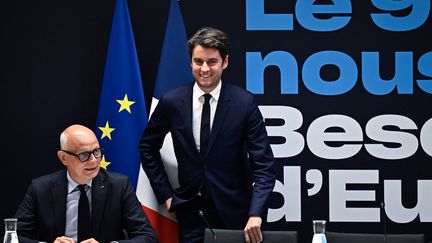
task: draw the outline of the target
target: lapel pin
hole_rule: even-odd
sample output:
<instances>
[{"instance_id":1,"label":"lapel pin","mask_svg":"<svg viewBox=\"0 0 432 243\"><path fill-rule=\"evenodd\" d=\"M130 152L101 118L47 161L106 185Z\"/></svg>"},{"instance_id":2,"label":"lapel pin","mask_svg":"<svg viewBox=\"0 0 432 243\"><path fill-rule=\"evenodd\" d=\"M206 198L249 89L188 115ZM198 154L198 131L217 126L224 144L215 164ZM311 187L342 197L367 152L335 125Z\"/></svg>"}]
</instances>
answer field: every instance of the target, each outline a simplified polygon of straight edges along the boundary
<instances>
[{"instance_id":1,"label":"lapel pin","mask_svg":"<svg viewBox=\"0 0 432 243\"><path fill-rule=\"evenodd\" d=\"M105 188L104 187L104 185L100 186L101 189Z\"/></svg>"}]
</instances>

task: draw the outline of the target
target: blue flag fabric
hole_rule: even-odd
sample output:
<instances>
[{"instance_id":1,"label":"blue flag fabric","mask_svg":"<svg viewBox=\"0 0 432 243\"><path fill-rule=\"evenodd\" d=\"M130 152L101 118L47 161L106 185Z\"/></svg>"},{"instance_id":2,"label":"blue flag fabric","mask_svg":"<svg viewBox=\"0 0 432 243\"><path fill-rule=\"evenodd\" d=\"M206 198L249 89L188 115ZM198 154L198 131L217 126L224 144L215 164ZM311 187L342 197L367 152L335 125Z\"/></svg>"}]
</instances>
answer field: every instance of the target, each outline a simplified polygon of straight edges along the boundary
<instances>
[{"instance_id":1,"label":"blue flag fabric","mask_svg":"<svg viewBox=\"0 0 432 243\"><path fill-rule=\"evenodd\" d=\"M101 162L101 167L105 168L110 171L119 172L126 175L130 178L132 185L136 188L140 167L140 159L138 147L139 141L143 131L147 123L147 114L142 83L132 28L126 0L117 0L114 13L105 68L96 126L96 134L100 142L104 149L104 155Z\"/></svg>"},{"instance_id":2,"label":"blue flag fabric","mask_svg":"<svg viewBox=\"0 0 432 243\"><path fill-rule=\"evenodd\" d=\"M176 0L171 0L168 19L162 49L155 86L154 90L153 97L159 100L161 95L165 92L181 85L189 83L193 81L193 77L191 73L190 59L186 45L187 39L186 33L182 16L178 4Z\"/></svg>"}]
</instances>

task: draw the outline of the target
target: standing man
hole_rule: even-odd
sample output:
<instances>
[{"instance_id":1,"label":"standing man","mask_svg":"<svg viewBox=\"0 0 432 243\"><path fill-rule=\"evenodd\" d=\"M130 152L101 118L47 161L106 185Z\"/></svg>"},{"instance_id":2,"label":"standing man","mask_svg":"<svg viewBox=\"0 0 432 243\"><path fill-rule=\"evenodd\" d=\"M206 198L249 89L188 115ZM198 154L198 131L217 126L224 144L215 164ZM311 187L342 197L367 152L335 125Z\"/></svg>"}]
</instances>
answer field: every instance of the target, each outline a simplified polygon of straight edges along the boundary
<instances>
[{"instance_id":1,"label":"standing man","mask_svg":"<svg viewBox=\"0 0 432 243\"><path fill-rule=\"evenodd\" d=\"M43 176L32 181L28 191L15 216L18 220L18 234L20 242L43 242L66 243L83 242L88 243L122 241L127 234L130 242L157 242L154 232L137 198L127 177L117 173L111 173L99 168L102 155L102 149L93 131L81 125L72 125L63 131L60 137L60 149L57 153L59 159L66 169Z\"/></svg>"},{"instance_id":2,"label":"standing man","mask_svg":"<svg viewBox=\"0 0 432 243\"><path fill-rule=\"evenodd\" d=\"M263 119L252 94L239 87L221 81L222 71L228 67L229 59L229 44L225 33L215 28L203 27L188 42L192 71L195 82L168 92L162 96L145 130L140 145L142 164L159 202L165 203L169 210L175 213L179 223L179 237L181 243L202 242L204 227L234 229L244 229L246 242L258 242L262 240L261 228L262 217L266 212L266 204L275 184L275 173L273 167L274 159L268 140ZM169 182L159 153L167 132L171 132L178 168L179 188L173 189Z\"/></svg>"}]
</instances>

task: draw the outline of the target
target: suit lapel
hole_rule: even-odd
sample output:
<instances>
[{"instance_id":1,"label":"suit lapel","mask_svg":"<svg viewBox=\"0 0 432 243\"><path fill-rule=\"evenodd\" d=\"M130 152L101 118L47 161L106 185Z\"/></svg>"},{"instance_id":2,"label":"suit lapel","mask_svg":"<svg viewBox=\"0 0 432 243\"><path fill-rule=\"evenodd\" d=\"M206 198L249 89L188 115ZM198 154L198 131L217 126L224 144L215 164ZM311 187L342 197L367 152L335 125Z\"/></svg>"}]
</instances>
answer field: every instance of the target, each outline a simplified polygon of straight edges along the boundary
<instances>
[{"instance_id":1,"label":"suit lapel","mask_svg":"<svg viewBox=\"0 0 432 243\"><path fill-rule=\"evenodd\" d=\"M52 202L55 218L55 222L57 233L60 236L65 234L66 211L67 188L68 180L67 182L66 170L64 170L64 173L60 173L57 177L53 178L53 185L51 189Z\"/></svg>"},{"instance_id":2,"label":"suit lapel","mask_svg":"<svg viewBox=\"0 0 432 243\"><path fill-rule=\"evenodd\" d=\"M229 110L230 106L230 101L231 99L227 85L222 84L221 91L219 99L216 110L212 128L211 131L208 145L207 150L205 154L205 158L211 149L211 148L214 143L217 136L223 124L228 110Z\"/></svg>"},{"instance_id":3,"label":"suit lapel","mask_svg":"<svg viewBox=\"0 0 432 243\"><path fill-rule=\"evenodd\" d=\"M192 103L193 89L193 85L190 85L184 94L180 96L180 106L181 104L180 110L184 111L185 112L181 114L184 114L183 118L185 130L187 137L187 139L196 152L196 154L199 154L198 150L196 149L196 145L192 130Z\"/></svg>"},{"instance_id":4,"label":"suit lapel","mask_svg":"<svg viewBox=\"0 0 432 243\"><path fill-rule=\"evenodd\" d=\"M103 174L103 169L101 169L97 176L93 179L92 184L92 229L93 235L97 237L99 234L100 230L100 226L102 222L103 215L105 203L105 199L109 189L108 185L105 180L106 176L104 172Z\"/></svg>"}]
</instances>

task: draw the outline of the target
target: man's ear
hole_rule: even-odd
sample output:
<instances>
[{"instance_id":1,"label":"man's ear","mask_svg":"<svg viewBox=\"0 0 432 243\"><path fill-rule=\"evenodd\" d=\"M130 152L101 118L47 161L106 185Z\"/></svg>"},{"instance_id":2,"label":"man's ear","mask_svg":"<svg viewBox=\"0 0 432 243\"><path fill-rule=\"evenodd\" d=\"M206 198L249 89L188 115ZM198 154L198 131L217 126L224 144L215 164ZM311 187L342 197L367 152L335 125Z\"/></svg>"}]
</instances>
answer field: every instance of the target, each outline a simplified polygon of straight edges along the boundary
<instances>
[{"instance_id":1,"label":"man's ear","mask_svg":"<svg viewBox=\"0 0 432 243\"><path fill-rule=\"evenodd\" d=\"M229 55L227 55L224 60L223 63L222 69L223 68L224 69L228 67L229 61Z\"/></svg>"},{"instance_id":2,"label":"man's ear","mask_svg":"<svg viewBox=\"0 0 432 243\"><path fill-rule=\"evenodd\" d=\"M67 154L66 153L62 151L58 151L57 154L57 155L59 159L63 165L67 166L68 162L66 158Z\"/></svg>"}]
</instances>

